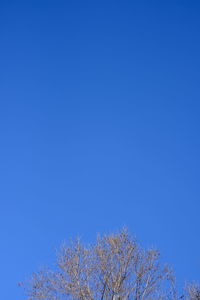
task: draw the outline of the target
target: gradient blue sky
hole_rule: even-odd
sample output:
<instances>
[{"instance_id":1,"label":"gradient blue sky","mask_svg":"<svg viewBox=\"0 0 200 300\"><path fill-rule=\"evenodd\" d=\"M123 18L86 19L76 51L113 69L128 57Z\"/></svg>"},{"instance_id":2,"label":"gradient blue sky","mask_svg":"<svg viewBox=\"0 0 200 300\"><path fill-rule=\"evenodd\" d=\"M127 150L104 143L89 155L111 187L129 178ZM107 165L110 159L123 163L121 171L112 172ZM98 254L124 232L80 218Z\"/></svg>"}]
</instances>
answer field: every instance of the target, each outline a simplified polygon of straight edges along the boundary
<instances>
[{"instance_id":1,"label":"gradient blue sky","mask_svg":"<svg viewBox=\"0 0 200 300\"><path fill-rule=\"evenodd\" d=\"M23 300L23 293L16 283L27 277L41 265L54 263L54 251L64 239L80 234L85 242L94 241L97 233L111 232L126 224L144 246L154 246L160 249L163 261L170 263L174 268L180 284L185 280L200 279L200 241L199 237L200 223L200 184L200 119L200 2L191 0L155 1L101 1L2 1L0 3L0 77L0 198L1 204L0 215L1 253L0 257L1 273L1 300Z\"/></svg>"}]
</instances>

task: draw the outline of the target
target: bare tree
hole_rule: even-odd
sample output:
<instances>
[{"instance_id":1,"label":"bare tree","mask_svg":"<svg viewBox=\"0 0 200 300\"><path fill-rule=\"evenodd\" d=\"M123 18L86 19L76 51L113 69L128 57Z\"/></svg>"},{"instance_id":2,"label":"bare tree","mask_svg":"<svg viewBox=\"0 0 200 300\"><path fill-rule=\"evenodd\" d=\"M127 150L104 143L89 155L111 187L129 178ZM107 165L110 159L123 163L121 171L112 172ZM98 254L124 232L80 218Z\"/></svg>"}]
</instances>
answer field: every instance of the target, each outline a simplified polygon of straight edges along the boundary
<instances>
[{"instance_id":1,"label":"bare tree","mask_svg":"<svg viewBox=\"0 0 200 300\"><path fill-rule=\"evenodd\" d=\"M200 285L196 283L189 283L191 284L187 284L186 288L185 299L188 300L200 300Z\"/></svg>"},{"instance_id":2,"label":"bare tree","mask_svg":"<svg viewBox=\"0 0 200 300\"><path fill-rule=\"evenodd\" d=\"M33 274L31 279L26 287L27 296L29 300L89 300L127 300L132 299L136 300L171 299L177 299L174 287L174 277L170 269L166 266L161 266L159 262L159 251L151 249L146 250L141 247L134 238L133 239L126 229L116 234L107 235L98 237L96 243L87 247L82 244L78 238L69 245L62 246L58 254L57 266L56 270L46 269Z\"/></svg>"}]
</instances>

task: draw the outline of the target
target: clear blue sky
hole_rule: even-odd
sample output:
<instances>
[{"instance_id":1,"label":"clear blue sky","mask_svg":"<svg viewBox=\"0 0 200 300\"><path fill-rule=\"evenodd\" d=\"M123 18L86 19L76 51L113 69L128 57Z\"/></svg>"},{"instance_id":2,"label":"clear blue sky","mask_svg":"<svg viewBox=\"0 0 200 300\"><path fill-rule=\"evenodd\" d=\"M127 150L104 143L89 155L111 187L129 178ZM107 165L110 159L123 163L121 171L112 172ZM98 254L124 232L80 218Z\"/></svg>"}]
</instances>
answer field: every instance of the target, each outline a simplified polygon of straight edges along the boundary
<instances>
[{"instance_id":1,"label":"clear blue sky","mask_svg":"<svg viewBox=\"0 0 200 300\"><path fill-rule=\"evenodd\" d=\"M0 6L0 184L1 284L1 300L23 300L23 293L16 283L27 277L41 265L54 263L54 251L64 239L80 234L85 242L94 241L97 233L111 232L126 224L144 245L158 247L162 254L162 259L173 266L180 283L186 280L200 280L200 241L199 237L200 223L200 119L200 2L191 0L155 1L71 1L2 1Z\"/></svg>"}]
</instances>

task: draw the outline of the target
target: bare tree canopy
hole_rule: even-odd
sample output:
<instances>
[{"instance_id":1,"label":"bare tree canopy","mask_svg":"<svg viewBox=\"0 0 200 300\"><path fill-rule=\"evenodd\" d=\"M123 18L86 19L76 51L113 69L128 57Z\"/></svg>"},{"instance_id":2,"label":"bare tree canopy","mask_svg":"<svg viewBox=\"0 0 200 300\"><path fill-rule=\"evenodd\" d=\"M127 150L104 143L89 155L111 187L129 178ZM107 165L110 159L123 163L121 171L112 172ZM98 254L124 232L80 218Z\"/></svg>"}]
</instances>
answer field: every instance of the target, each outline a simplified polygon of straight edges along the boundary
<instances>
[{"instance_id":1,"label":"bare tree canopy","mask_svg":"<svg viewBox=\"0 0 200 300\"><path fill-rule=\"evenodd\" d=\"M98 237L96 243L89 246L85 246L77 239L69 244L62 246L58 255L56 270L46 269L33 274L31 280L26 286L27 296L29 300L63 300L67 299L80 300L125 300L132 299L136 300L171 299L177 299L174 287L174 277L168 266L162 266L159 261L159 251L152 249L146 250L142 248L126 229L118 233Z\"/></svg>"},{"instance_id":2,"label":"bare tree canopy","mask_svg":"<svg viewBox=\"0 0 200 300\"><path fill-rule=\"evenodd\" d=\"M189 300L200 300L200 285L196 283L190 283L192 284L187 284L186 289L185 298Z\"/></svg>"}]
</instances>

